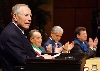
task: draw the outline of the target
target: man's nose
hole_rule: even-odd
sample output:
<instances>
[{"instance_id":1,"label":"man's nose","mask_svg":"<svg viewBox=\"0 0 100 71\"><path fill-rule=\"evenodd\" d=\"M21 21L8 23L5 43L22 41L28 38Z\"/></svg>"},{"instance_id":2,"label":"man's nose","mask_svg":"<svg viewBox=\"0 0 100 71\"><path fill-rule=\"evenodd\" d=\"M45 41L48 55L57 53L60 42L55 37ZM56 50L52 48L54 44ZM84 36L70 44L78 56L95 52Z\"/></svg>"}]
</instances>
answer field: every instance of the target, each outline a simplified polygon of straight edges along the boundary
<instances>
[{"instance_id":1,"label":"man's nose","mask_svg":"<svg viewBox=\"0 0 100 71\"><path fill-rule=\"evenodd\" d=\"M58 37L59 40L61 37Z\"/></svg>"},{"instance_id":2,"label":"man's nose","mask_svg":"<svg viewBox=\"0 0 100 71\"><path fill-rule=\"evenodd\" d=\"M28 21L31 22L31 20L32 20L30 16L29 15Z\"/></svg>"}]
</instances>

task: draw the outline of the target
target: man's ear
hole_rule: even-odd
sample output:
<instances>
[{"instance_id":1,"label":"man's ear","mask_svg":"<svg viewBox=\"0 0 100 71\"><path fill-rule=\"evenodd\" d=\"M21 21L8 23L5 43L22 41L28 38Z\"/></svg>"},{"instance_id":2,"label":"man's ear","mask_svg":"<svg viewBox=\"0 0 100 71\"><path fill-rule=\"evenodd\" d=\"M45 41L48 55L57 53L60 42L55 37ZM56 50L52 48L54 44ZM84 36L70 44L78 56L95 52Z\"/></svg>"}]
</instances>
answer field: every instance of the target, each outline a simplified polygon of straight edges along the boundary
<instances>
[{"instance_id":1,"label":"man's ear","mask_svg":"<svg viewBox=\"0 0 100 71\"><path fill-rule=\"evenodd\" d=\"M18 17L17 19L17 14L13 14L13 17L14 21L17 21Z\"/></svg>"},{"instance_id":2,"label":"man's ear","mask_svg":"<svg viewBox=\"0 0 100 71\"><path fill-rule=\"evenodd\" d=\"M79 36L81 35L77 34L77 38L79 38Z\"/></svg>"},{"instance_id":3,"label":"man's ear","mask_svg":"<svg viewBox=\"0 0 100 71\"><path fill-rule=\"evenodd\" d=\"M51 38L53 34L51 31Z\"/></svg>"},{"instance_id":4,"label":"man's ear","mask_svg":"<svg viewBox=\"0 0 100 71\"><path fill-rule=\"evenodd\" d=\"M30 42L32 42L33 38L30 38Z\"/></svg>"}]
</instances>

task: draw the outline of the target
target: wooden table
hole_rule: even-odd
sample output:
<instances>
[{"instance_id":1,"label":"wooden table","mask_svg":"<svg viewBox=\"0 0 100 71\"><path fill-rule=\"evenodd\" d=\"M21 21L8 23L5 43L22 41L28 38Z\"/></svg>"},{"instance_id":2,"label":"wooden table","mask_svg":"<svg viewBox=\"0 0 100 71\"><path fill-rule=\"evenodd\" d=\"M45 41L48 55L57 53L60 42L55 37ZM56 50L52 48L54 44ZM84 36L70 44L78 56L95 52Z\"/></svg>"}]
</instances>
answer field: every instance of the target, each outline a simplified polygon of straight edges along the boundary
<instances>
[{"instance_id":1,"label":"wooden table","mask_svg":"<svg viewBox=\"0 0 100 71\"><path fill-rule=\"evenodd\" d=\"M73 53L62 53L62 54L54 59L27 59L26 62L26 71L83 71L86 61L86 55L85 54ZM53 53L50 54L53 55Z\"/></svg>"}]
</instances>

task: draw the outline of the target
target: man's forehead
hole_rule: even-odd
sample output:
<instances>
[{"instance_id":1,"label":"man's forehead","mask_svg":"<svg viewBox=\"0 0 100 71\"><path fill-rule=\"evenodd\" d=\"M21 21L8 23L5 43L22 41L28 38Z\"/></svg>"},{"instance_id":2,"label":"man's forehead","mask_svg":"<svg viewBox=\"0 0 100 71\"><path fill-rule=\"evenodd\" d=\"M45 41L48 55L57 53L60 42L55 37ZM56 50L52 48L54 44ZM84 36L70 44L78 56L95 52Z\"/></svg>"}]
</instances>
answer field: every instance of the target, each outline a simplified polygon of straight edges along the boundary
<instances>
[{"instance_id":1,"label":"man's forehead","mask_svg":"<svg viewBox=\"0 0 100 71\"><path fill-rule=\"evenodd\" d=\"M33 35L35 36L40 35L42 34L38 32L34 32Z\"/></svg>"},{"instance_id":2,"label":"man's forehead","mask_svg":"<svg viewBox=\"0 0 100 71\"><path fill-rule=\"evenodd\" d=\"M30 13L31 15L31 11L30 8L29 8L26 6L21 6L20 9L21 12L25 14L26 14Z\"/></svg>"},{"instance_id":3,"label":"man's forehead","mask_svg":"<svg viewBox=\"0 0 100 71\"><path fill-rule=\"evenodd\" d=\"M86 31L80 31L80 34L88 33Z\"/></svg>"},{"instance_id":4,"label":"man's forehead","mask_svg":"<svg viewBox=\"0 0 100 71\"><path fill-rule=\"evenodd\" d=\"M82 30L81 30L80 33L87 32Z\"/></svg>"},{"instance_id":5,"label":"man's forehead","mask_svg":"<svg viewBox=\"0 0 100 71\"><path fill-rule=\"evenodd\" d=\"M64 34L60 31L56 31L56 34Z\"/></svg>"}]
</instances>

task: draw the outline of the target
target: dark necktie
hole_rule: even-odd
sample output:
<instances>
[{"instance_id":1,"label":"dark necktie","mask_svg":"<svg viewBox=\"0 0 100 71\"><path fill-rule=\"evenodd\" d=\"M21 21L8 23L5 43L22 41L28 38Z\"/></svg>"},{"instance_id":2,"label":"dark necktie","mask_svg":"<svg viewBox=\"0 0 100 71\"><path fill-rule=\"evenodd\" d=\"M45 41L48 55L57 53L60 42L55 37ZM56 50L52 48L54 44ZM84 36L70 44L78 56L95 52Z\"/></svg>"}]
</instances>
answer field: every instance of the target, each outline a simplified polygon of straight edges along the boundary
<instances>
[{"instance_id":1,"label":"dark necktie","mask_svg":"<svg viewBox=\"0 0 100 71\"><path fill-rule=\"evenodd\" d=\"M24 33L25 38L27 38L26 34Z\"/></svg>"}]
</instances>

